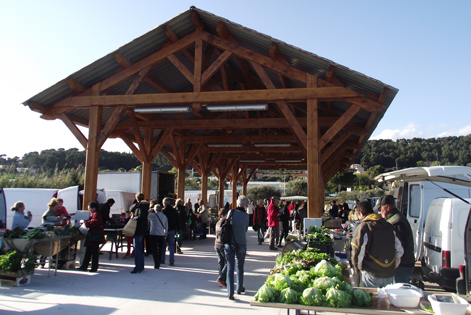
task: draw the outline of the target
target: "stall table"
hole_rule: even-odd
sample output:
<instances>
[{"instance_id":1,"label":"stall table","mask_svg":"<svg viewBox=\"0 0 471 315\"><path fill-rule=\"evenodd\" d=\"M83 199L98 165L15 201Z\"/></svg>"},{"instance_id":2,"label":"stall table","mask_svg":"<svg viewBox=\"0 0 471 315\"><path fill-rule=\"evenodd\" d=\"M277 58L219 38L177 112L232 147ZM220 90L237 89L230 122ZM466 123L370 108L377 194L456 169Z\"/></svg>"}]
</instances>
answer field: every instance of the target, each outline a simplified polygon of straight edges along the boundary
<instances>
[{"instance_id":1,"label":"stall table","mask_svg":"<svg viewBox=\"0 0 471 315\"><path fill-rule=\"evenodd\" d=\"M396 315L419 314L430 314L418 309L411 309L409 310L398 308L389 303L388 297L380 298L378 296L374 296L372 305L368 307L356 308L338 308L315 306L308 306L297 304L269 303L262 303L252 300L250 303L251 306L264 307L270 307L274 308L287 309L287 314L289 314L290 310L295 310L296 315L300 314L301 310L313 311L315 315L318 312L338 313L345 314L353 314L376 315Z\"/></svg>"},{"instance_id":2,"label":"stall table","mask_svg":"<svg viewBox=\"0 0 471 315\"><path fill-rule=\"evenodd\" d=\"M113 259L112 258L112 254L114 253L116 254L116 258L118 258L118 249L124 247L123 242L123 236L122 232L123 228L104 228L105 237L110 236L111 246L109 253L109 260ZM113 246L115 250L113 252Z\"/></svg>"}]
</instances>

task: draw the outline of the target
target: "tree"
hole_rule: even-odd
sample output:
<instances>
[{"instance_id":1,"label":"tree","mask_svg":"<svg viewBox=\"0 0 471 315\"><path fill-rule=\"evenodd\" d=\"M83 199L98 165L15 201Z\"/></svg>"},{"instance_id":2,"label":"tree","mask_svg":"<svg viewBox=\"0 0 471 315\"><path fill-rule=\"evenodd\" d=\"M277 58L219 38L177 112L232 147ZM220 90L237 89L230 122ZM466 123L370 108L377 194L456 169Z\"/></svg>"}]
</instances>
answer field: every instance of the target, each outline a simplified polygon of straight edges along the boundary
<instances>
[{"instance_id":1,"label":"tree","mask_svg":"<svg viewBox=\"0 0 471 315\"><path fill-rule=\"evenodd\" d=\"M262 186L255 187L251 187L247 189L247 198L253 201L258 200L263 200L275 196L278 198L282 197L281 196L281 191L272 186L266 185L260 185Z\"/></svg>"},{"instance_id":2,"label":"tree","mask_svg":"<svg viewBox=\"0 0 471 315\"><path fill-rule=\"evenodd\" d=\"M351 172L350 169L348 172L342 173L338 172L330 181L334 185L339 187L338 192L339 190L340 193L342 185L344 187L352 187L356 179L356 177L352 170Z\"/></svg>"},{"instance_id":3,"label":"tree","mask_svg":"<svg viewBox=\"0 0 471 315\"><path fill-rule=\"evenodd\" d=\"M286 184L286 195L289 196L307 196L307 181L302 178L297 178L293 180L292 180L287 183Z\"/></svg>"}]
</instances>

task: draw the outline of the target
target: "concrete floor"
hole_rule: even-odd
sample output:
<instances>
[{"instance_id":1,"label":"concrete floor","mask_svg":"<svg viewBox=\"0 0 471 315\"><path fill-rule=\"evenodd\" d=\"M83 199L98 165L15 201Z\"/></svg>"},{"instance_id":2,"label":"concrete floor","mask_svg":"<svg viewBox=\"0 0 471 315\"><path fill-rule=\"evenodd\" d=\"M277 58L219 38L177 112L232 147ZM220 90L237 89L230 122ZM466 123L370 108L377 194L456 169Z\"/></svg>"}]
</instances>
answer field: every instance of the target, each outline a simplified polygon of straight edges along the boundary
<instances>
[{"instance_id":1,"label":"concrete floor","mask_svg":"<svg viewBox=\"0 0 471 315\"><path fill-rule=\"evenodd\" d=\"M269 250L267 243L258 246L255 231L248 230L248 255L246 259L244 283L247 292L242 295L235 295L235 301L229 300L225 289L220 288L215 281L217 277L217 256L214 250L214 236L210 235L204 240L184 241L182 249L184 254L175 256L175 266L162 265L160 270L153 270L153 257L145 257L145 271L140 274L129 274L134 266L134 259L120 259L125 254L120 252L118 260L115 256L109 261L108 254L100 255L99 273L87 273L76 270L58 270L57 275L52 272L48 275L47 269L36 269L30 284L19 287L0 287L0 314L4 315L25 312L32 314L88 314L147 314L151 312L161 314L184 314L190 312L194 314L237 314L248 312L252 314L285 314L286 310L250 306L249 304L258 289L264 282L275 262L277 252Z\"/></svg>"},{"instance_id":2,"label":"concrete floor","mask_svg":"<svg viewBox=\"0 0 471 315\"><path fill-rule=\"evenodd\" d=\"M250 229L247 234L248 242L248 255L246 259L244 283L247 293L235 296L235 301L229 300L225 289L220 288L215 281L217 277L217 256L214 250L214 236L210 235L204 240L184 241L182 249L184 254L175 256L175 266L162 265L160 270L153 270L153 257L145 257L146 270L140 274L129 274L134 266L134 259L120 259L125 254L120 252L118 260L114 255L111 261L108 254L100 255L99 273L87 273L76 270L58 270L57 275L44 269L36 269L30 284L19 287L0 287L0 314L5 315L21 313L35 314L85 314L89 315L120 314L147 314L151 313L166 314L223 314L286 314L287 310L262 307L254 307L249 304L258 289L265 281L270 269L274 267L277 252L268 250L268 244L258 245L256 233ZM442 291L436 286L426 283L426 291ZM334 313L321 313L325 315Z\"/></svg>"}]
</instances>

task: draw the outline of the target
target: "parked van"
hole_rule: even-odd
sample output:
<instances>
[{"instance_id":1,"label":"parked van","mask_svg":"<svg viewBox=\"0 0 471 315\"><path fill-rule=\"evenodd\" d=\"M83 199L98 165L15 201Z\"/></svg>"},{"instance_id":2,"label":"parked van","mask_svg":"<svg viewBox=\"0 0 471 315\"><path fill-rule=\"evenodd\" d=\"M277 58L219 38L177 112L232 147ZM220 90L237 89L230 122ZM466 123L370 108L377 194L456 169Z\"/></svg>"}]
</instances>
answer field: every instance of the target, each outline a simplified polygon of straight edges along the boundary
<instances>
[{"instance_id":1,"label":"parked van","mask_svg":"<svg viewBox=\"0 0 471 315\"><path fill-rule=\"evenodd\" d=\"M437 283L442 287L448 290L455 290L456 286L456 280L459 276L459 265L463 265L465 260L464 245L464 239L465 229L471 206L471 199L465 199L469 204L457 198L438 198L431 203L425 225L423 242L424 248L422 263L422 273L430 280Z\"/></svg>"},{"instance_id":2,"label":"parked van","mask_svg":"<svg viewBox=\"0 0 471 315\"><path fill-rule=\"evenodd\" d=\"M397 200L397 207L406 217L410 223L414 238L414 248L416 261L421 261L423 254L423 240L425 224L430 206L435 199L440 198L451 198L456 197L467 198L471 198L471 167L455 166L437 166L433 167L421 167L405 169L382 174L374 178L380 182L393 181L398 181Z\"/></svg>"},{"instance_id":3,"label":"parked van","mask_svg":"<svg viewBox=\"0 0 471 315\"><path fill-rule=\"evenodd\" d=\"M106 194L106 199L110 199L110 198L114 199L115 203L114 204L110 209L110 216L113 216L118 218L122 216L122 214L126 212L130 207L133 203L135 199L135 194L130 192L124 191L113 190L109 190L105 192Z\"/></svg>"},{"instance_id":4,"label":"parked van","mask_svg":"<svg viewBox=\"0 0 471 315\"><path fill-rule=\"evenodd\" d=\"M70 214L80 209L79 186L73 186L63 189L29 188L0 188L0 230L11 229L14 212L9 209L18 201L24 202L25 206L25 211L31 211L32 215L32 220L29 226L34 227L38 226L42 224L42 215L47 209L47 205L53 197L61 198L65 201L63 205Z\"/></svg>"}]
</instances>

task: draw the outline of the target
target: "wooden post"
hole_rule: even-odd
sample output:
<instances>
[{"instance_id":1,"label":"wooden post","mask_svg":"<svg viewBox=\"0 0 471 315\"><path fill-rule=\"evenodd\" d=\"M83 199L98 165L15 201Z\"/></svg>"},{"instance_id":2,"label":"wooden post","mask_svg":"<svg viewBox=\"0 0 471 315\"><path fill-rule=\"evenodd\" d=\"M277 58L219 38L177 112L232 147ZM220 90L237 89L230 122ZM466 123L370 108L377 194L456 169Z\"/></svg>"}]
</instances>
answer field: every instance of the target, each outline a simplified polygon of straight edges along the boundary
<instances>
[{"instance_id":1,"label":"wooden post","mask_svg":"<svg viewBox=\"0 0 471 315\"><path fill-rule=\"evenodd\" d=\"M223 207L224 207L224 186L225 176L223 179L223 177L220 173L219 179L219 183L218 200L218 207L219 209Z\"/></svg>"},{"instance_id":2,"label":"wooden post","mask_svg":"<svg viewBox=\"0 0 471 315\"><path fill-rule=\"evenodd\" d=\"M147 200L151 200L151 193L152 171L152 161L150 153L152 149L151 147L153 138L153 132L152 128L145 128L144 135L144 147L140 148L143 153L144 157L144 161L142 163L141 191Z\"/></svg>"},{"instance_id":3,"label":"wooden post","mask_svg":"<svg viewBox=\"0 0 471 315\"><path fill-rule=\"evenodd\" d=\"M322 216L324 195L324 188L322 170L320 160L319 143L320 135L318 119L319 119L318 112L318 103L317 99L307 99L307 119L310 123L307 128L307 157L308 179L308 218L319 218ZM317 87L317 77L309 74L307 76L307 87Z\"/></svg>"},{"instance_id":4,"label":"wooden post","mask_svg":"<svg viewBox=\"0 0 471 315\"><path fill-rule=\"evenodd\" d=\"M177 197L182 199L183 200L184 200L185 182L185 174L186 170L184 167L180 167L178 170L178 174L177 193Z\"/></svg>"},{"instance_id":5,"label":"wooden post","mask_svg":"<svg viewBox=\"0 0 471 315\"><path fill-rule=\"evenodd\" d=\"M208 205L207 195L208 187L208 174L204 172L203 171L201 175L202 177L201 187L202 195L202 199L205 205Z\"/></svg>"},{"instance_id":6,"label":"wooden post","mask_svg":"<svg viewBox=\"0 0 471 315\"><path fill-rule=\"evenodd\" d=\"M231 171L232 175L232 208L235 208L237 205L237 191L238 173L238 165L236 164L234 164Z\"/></svg>"},{"instance_id":7,"label":"wooden post","mask_svg":"<svg viewBox=\"0 0 471 315\"><path fill-rule=\"evenodd\" d=\"M89 139L87 144L86 153L85 169L84 188L84 192L82 208L85 211L88 207L89 202L96 201L97 178L98 172L98 168L99 148L97 148L97 141L101 128L101 124L102 108L99 106L90 106L89 133Z\"/></svg>"},{"instance_id":8,"label":"wooden post","mask_svg":"<svg viewBox=\"0 0 471 315\"><path fill-rule=\"evenodd\" d=\"M142 168L141 187L141 191L146 199L149 200L151 199L151 192L152 172L152 161L148 161L147 158L142 164Z\"/></svg>"}]
</instances>

